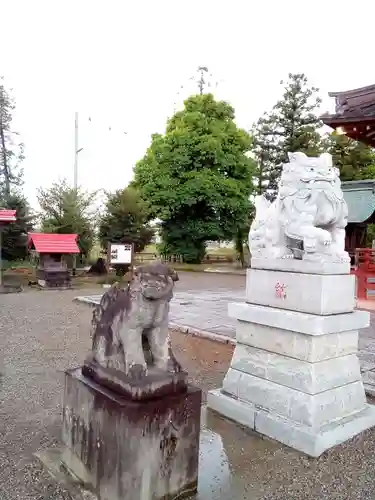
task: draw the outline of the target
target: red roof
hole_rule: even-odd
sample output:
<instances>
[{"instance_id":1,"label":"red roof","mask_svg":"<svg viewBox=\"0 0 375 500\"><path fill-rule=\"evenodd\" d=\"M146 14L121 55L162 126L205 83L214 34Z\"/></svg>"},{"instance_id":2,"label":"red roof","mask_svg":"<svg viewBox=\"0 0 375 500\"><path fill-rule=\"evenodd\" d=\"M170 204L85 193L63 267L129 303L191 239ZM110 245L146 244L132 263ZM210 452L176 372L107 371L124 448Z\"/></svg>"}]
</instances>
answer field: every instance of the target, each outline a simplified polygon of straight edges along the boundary
<instances>
[{"instance_id":1,"label":"red roof","mask_svg":"<svg viewBox=\"0 0 375 500\"><path fill-rule=\"evenodd\" d=\"M45 233L28 233L29 242L29 246L33 246L38 253L52 253L71 254L75 254L80 253L76 240L77 240L77 234L67 234Z\"/></svg>"},{"instance_id":2,"label":"red roof","mask_svg":"<svg viewBox=\"0 0 375 500\"><path fill-rule=\"evenodd\" d=\"M15 222L16 220L16 210L0 209L0 222Z\"/></svg>"}]
</instances>

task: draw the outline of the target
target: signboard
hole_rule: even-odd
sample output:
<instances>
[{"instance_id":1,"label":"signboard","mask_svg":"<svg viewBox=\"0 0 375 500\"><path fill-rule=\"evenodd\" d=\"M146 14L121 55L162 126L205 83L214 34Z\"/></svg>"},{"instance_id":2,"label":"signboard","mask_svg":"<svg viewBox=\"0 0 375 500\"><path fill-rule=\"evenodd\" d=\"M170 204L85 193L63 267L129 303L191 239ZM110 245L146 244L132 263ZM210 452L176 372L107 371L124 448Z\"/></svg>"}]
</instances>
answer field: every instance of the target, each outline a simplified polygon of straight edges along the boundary
<instances>
[{"instance_id":1,"label":"signboard","mask_svg":"<svg viewBox=\"0 0 375 500\"><path fill-rule=\"evenodd\" d=\"M132 264L133 244L110 244L110 265L119 264Z\"/></svg>"}]
</instances>

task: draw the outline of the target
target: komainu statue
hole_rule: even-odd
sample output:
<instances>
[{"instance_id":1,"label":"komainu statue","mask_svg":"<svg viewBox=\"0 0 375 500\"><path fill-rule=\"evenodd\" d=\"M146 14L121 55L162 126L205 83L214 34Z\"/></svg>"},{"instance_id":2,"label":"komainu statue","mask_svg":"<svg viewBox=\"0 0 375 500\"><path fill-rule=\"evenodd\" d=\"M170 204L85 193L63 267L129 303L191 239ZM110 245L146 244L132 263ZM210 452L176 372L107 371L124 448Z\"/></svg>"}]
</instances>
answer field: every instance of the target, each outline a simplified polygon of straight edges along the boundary
<instances>
[{"instance_id":1,"label":"komainu statue","mask_svg":"<svg viewBox=\"0 0 375 500\"><path fill-rule=\"evenodd\" d=\"M172 353L168 329L169 304L173 294L174 282L178 280L178 274L162 263L139 266L135 269L132 280L127 287L122 288L115 284L104 294L99 305L94 310L92 324L92 352L86 360L82 370L83 374L94 379L99 383L126 396L136 399L146 399L181 389L186 384L186 375Z\"/></svg>"},{"instance_id":2,"label":"komainu statue","mask_svg":"<svg viewBox=\"0 0 375 500\"><path fill-rule=\"evenodd\" d=\"M303 153L288 153L289 163L284 163L277 198L273 203L269 203L262 195L255 200L256 210L256 216L249 231L249 245L252 257L274 259L291 258L307 260L338 262L349 262L349 257L345 249L345 230L348 212L346 203L343 197L338 169L332 166L332 158L330 154L326 153L314 158L308 157Z\"/></svg>"}]
</instances>

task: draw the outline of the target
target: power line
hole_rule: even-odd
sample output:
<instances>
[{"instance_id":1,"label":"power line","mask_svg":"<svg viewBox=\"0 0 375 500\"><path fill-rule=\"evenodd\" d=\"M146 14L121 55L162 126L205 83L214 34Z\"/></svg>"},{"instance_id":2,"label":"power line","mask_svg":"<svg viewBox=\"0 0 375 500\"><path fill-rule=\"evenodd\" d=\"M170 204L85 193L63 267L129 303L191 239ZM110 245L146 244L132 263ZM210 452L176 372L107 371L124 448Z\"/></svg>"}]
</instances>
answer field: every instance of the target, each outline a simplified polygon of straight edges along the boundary
<instances>
[{"instance_id":1,"label":"power line","mask_svg":"<svg viewBox=\"0 0 375 500\"><path fill-rule=\"evenodd\" d=\"M79 146L79 113L75 111L75 116L74 139L74 168L73 185L75 190L78 191L78 156L80 152L85 148ZM87 122L91 124L93 120L91 115L87 117ZM109 131L113 130L113 125L107 125ZM125 136L129 133L126 131L121 131ZM100 120L101 124L104 120Z\"/></svg>"}]
</instances>

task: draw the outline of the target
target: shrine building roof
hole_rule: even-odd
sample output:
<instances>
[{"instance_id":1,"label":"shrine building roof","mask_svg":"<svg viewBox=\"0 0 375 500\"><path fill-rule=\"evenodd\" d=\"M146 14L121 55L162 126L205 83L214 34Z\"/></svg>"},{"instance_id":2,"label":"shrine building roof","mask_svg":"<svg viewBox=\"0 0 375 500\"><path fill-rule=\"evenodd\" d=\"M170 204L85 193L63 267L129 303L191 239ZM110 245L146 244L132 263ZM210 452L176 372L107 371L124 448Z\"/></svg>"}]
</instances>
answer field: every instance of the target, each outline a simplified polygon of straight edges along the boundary
<instances>
[{"instance_id":1,"label":"shrine building roof","mask_svg":"<svg viewBox=\"0 0 375 500\"><path fill-rule=\"evenodd\" d=\"M341 92L330 92L329 96L335 98L335 113L331 114L327 113L321 116L323 123L335 129L338 133L346 135L351 138L362 142L375 148L375 85L368 86Z\"/></svg>"},{"instance_id":2,"label":"shrine building roof","mask_svg":"<svg viewBox=\"0 0 375 500\"><path fill-rule=\"evenodd\" d=\"M342 189L344 197L348 207L348 223L374 223L375 201L375 180L371 179L370 180L350 181L342 182Z\"/></svg>"},{"instance_id":3,"label":"shrine building roof","mask_svg":"<svg viewBox=\"0 0 375 500\"><path fill-rule=\"evenodd\" d=\"M77 244L77 234L67 234L45 233L28 233L28 243L30 248L35 249L39 253L48 253L71 254L76 254L81 253Z\"/></svg>"},{"instance_id":4,"label":"shrine building roof","mask_svg":"<svg viewBox=\"0 0 375 500\"><path fill-rule=\"evenodd\" d=\"M1 223L14 222L16 221L16 210L4 209L0 209L0 221Z\"/></svg>"}]
</instances>

